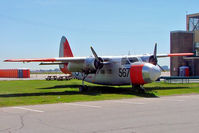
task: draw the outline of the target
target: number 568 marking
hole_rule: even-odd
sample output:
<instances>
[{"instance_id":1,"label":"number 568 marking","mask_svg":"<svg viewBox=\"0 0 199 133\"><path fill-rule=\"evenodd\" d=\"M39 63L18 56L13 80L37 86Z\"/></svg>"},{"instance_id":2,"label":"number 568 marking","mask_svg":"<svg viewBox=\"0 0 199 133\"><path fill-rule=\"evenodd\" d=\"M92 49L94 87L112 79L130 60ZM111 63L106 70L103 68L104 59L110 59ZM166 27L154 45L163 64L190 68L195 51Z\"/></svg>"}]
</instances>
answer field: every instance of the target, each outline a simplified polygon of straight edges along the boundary
<instances>
[{"instance_id":1,"label":"number 568 marking","mask_svg":"<svg viewBox=\"0 0 199 133\"><path fill-rule=\"evenodd\" d=\"M130 68L119 68L119 77L128 77L129 76L129 72Z\"/></svg>"}]
</instances>

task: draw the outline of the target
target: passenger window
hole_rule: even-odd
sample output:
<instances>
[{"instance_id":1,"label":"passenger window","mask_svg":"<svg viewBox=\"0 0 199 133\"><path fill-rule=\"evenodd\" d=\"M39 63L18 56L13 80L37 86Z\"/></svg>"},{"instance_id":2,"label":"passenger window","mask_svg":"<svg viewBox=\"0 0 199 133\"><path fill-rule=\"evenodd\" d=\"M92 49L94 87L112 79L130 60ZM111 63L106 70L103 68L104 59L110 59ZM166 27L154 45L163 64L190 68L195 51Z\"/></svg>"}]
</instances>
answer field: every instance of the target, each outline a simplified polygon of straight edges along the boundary
<instances>
[{"instance_id":1,"label":"passenger window","mask_svg":"<svg viewBox=\"0 0 199 133\"><path fill-rule=\"evenodd\" d=\"M107 72L108 74L112 74L112 69L108 69Z\"/></svg>"},{"instance_id":2,"label":"passenger window","mask_svg":"<svg viewBox=\"0 0 199 133\"><path fill-rule=\"evenodd\" d=\"M105 70L101 69L103 70L100 70L100 72L101 74L105 74Z\"/></svg>"}]
</instances>

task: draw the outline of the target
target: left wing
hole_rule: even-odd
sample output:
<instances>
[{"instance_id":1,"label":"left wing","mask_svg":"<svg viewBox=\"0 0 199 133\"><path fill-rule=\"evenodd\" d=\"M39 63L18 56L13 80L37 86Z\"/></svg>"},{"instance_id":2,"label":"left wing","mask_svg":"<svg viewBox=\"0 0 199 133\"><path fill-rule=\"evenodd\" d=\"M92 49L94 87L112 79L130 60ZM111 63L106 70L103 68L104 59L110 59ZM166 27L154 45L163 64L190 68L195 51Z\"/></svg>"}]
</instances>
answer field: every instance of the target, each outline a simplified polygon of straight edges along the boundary
<instances>
[{"instance_id":1,"label":"left wing","mask_svg":"<svg viewBox=\"0 0 199 133\"><path fill-rule=\"evenodd\" d=\"M64 63L75 62L79 63L78 62L80 63L85 61L86 57L60 57L56 58L42 58L28 59L8 59L3 61L6 62L48 62L53 64L54 63L62 63L60 64Z\"/></svg>"}]
</instances>

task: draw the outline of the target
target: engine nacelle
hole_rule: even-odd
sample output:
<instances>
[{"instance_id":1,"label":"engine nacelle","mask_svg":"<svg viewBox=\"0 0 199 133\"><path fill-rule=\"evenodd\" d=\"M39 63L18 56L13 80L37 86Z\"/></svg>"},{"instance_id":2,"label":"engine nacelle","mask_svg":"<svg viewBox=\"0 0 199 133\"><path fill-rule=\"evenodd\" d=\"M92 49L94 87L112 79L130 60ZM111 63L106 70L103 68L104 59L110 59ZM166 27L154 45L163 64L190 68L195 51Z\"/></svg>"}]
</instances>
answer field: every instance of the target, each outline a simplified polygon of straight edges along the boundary
<instances>
[{"instance_id":1,"label":"engine nacelle","mask_svg":"<svg viewBox=\"0 0 199 133\"><path fill-rule=\"evenodd\" d=\"M83 69L82 70L87 73L95 73L97 69L95 65L96 59L94 58L87 58L84 63L83 65Z\"/></svg>"},{"instance_id":2,"label":"engine nacelle","mask_svg":"<svg viewBox=\"0 0 199 133\"><path fill-rule=\"evenodd\" d=\"M131 81L133 85L142 85L148 83L150 83L158 79L161 73L159 68L156 66L150 63L133 63L131 66L130 71L130 75Z\"/></svg>"},{"instance_id":3,"label":"engine nacelle","mask_svg":"<svg viewBox=\"0 0 199 133\"><path fill-rule=\"evenodd\" d=\"M97 68L96 63L96 59L94 58L88 58L83 62L70 62L68 65L68 70L72 72L79 72L92 73L96 73Z\"/></svg>"},{"instance_id":4,"label":"engine nacelle","mask_svg":"<svg viewBox=\"0 0 199 133\"><path fill-rule=\"evenodd\" d=\"M154 57L153 55L149 56L143 56L139 58L141 58L143 62L147 62L153 64L153 65L157 65L157 61Z\"/></svg>"}]
</instances>

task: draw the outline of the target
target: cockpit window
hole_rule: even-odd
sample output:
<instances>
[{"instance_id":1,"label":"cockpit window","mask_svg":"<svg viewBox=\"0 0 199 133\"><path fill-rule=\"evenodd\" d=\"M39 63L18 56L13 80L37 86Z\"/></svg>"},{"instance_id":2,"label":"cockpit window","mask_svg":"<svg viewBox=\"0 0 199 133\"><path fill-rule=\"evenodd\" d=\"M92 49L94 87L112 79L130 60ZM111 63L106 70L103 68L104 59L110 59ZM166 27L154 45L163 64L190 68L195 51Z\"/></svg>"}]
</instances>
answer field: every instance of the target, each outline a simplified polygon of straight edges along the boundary
<instances>
[{"instance_id":1,"label":"cockpit window","mask_svg":"<svg viewBox=\"0 0 199 133\"><path fill-rule=\"evenodd\" d=\"M123 65L128 65L132 63L137 62L139 61L137 57L127 57L129 58L126 57L124 58L122 58L121 63Z\"/></svg>"},{"instance_id":2,"label":"cockpit window","mask_svg":"<svg viewBox=\"0 0 199 133\"><path fill-rule=\"evenodd\" d=\"M141 60L144 62L148 62L149 58L148 56L144 56L140 58L142 59Z\"/></svg>"},{"instance_id":3,"label":"cockpit window","mask_svg":"<svg viewBox=\"0 0 199 133\"><path fill-rule=\"evenodd\" d=\"M129 60L125 57L126 58L122 58L121 63L121 65L125 65L130 64Z\"/></svg>"},{"instance_id":4,"label":"cockpit window","mask_svg":"<svg viewBox=\"0 0 199 133\"><path fill-rule=\"evenodd\" d=\"M128 58L131 63L138 62L139 61L137 57L130 57Z\"/></svg>"}]
</instances>

